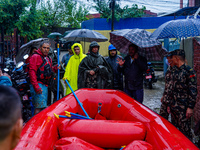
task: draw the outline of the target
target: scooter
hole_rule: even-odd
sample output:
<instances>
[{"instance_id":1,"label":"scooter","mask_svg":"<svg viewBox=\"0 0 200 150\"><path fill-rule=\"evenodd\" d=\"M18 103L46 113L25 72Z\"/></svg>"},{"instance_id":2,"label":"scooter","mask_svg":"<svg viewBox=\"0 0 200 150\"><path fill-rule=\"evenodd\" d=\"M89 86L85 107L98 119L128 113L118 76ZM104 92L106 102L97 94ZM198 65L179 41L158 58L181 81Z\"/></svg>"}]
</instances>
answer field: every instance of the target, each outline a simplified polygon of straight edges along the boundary
<instances>
[{"instance_id":1,"label":"scooter","mask_svg":"<svg viewBox=\"0 0 200 150\"><path fill-rule=\"evenodd\" d=\"M156 78L154 70L150 61L149 63L148 61L147 65L148 67L145 73L144 74L144 85L149 87L149 89L150 89L154 88L152 87L153 83L157 82L157 76Z\"/></svg>"},{"instance_id":2,"label":"scooter","mask_svg":"<svg viewBox=\"0 0 200 150\"><path fill-rule=\"evenodd\" d=\"M3 71L4 71L10 75L12 71L16 66L14 61L9 58L5 58L4 62L5 61L4 65L5 63L5 67Z\"/></svg>"}]
</instances>

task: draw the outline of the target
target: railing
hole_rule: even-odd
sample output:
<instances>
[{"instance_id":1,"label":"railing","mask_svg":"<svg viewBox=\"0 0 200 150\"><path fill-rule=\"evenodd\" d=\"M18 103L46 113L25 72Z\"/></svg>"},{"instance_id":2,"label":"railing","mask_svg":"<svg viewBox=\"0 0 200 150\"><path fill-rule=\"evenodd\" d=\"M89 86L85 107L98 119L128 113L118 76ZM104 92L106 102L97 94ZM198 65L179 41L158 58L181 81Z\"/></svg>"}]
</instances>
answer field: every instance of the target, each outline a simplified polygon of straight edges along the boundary
<instances>
[{"instance_id":1,"label":"railing","mask_svg":"<svg viewBox=\"0 0 200 150\"><path fill-rule=\"evenodd\" d=\"M13 33L9 35L4 35L4 31L2 28L2 33L0 35L0 67L3 67L4 63L3 64L4 58L11 58L13 60L17 53L21 45L25 43L24 42L26 43L26 37L25 39L19 36L17 32L17 29L15 28Z\"/></svg>"},{"instance_id":2,"label":"railing","mask_svg":"<svg viewBox=\"0 0 200 150\"><path fill-rule=\"evenodd\" d=\"M155 71L163 71L163 61L151 61L152 67L153 67Z\"/></svg>"}]
</instances>

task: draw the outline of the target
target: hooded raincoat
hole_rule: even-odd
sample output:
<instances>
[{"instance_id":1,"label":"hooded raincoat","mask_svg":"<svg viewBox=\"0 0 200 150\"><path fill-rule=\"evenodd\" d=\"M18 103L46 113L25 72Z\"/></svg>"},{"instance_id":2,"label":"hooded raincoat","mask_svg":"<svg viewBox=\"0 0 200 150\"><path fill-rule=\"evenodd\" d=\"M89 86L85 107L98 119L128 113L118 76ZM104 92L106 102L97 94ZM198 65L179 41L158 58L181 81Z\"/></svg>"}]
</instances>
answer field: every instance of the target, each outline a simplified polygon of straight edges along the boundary
<instances>
[{"instance_id":1,"label":"hooded raincoat","mask_svg":"<svg viewBox=\"0 0 200 150\"><path fill-rule=\"evenodd\" d=\"M106 61L108 62L112 69L113 73L113 89L116 89L124 91L123 90L123 74L120 72L118 72L118 69L117 69L119 65L117 62L117 59L123 59L121 56L117 55L117 53L116 54L115 56L111 56L109 50L109 52L108 50L109 55L110 56L106 57ZM115 51L117 52L117 50Z\"/></svg>"},{"instance_id":2,"label":"hooded raincoat","mask_svg":"<svg viewBox=\"0 0 200 150\"><path fill-rule=\"evenodd\" d=\"M63 79L64 80L68 80L70 85L74 91L78 89L78 83L77 85L78 79L78 71L79 65L83 58L87 56L83 53L83 52L81 44L77 43L76 43L71 46L73 47L71 47L74 54L75 55L71 56L65 69L65 73ZM80 50L80 54L78 55L77 56L74 50L74 46L75 47L78 46ZM70 94L71 92L70 88L67 85L66 90L66 95Z\"/></svg>"},{"instance_id":3,"label":"hooded raincoat","mask_svg":"<svg viewBox=\"0 0 200 150\"><path fill-rule=\"evenodd\" d=\"M104 89L108 89L112 88L113 82L112 74L112 70L111 68L105 59L98 53L100 52L94 53L92 52L92 48L96 46L99 47L98 43L96 41L92 41L90 45L89 52L90 52L83 60L80 64L79 66L78 79L78 88L91 88ZM90 70L93 70L95 73L95 75L90 75Z\"/></svg>"}]
</instances>

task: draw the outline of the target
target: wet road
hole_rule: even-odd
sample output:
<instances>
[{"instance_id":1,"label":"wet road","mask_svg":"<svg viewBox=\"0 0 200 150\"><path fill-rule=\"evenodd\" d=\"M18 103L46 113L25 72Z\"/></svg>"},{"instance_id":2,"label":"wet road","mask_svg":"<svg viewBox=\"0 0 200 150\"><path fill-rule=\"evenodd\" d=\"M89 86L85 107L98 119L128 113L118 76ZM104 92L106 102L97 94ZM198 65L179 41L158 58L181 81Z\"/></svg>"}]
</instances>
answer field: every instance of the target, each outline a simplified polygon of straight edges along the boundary
<instances>
[{"instance_id":1,"label":"wet road","mask_svg":"<svg viewBox=\"0 0 200 150\"><path fill-rule=\"evenodd\" d=\"M163 94L165 82L164 83L164 79L160 80L158 80L155 84L154 82L153 89L148 89L148 87L144 87L144 99L143 104L155 112L159 114L160 107L161 103L160 100ZM200 137L199 137L195 135L193 130L192 129L193 137L193 143L197 143L199 138L200 138ZM170 121L170 116L169 119ZM193 123L192 126L194 125Z\"/></svg>"},{"instance_id":2,"label":"wet road","mask_svg":"<svg viewBox=\"0 0 200 150\"><path fill-rule=\"evenodd\" d=\"M158 80L155 84L154 82L153 89L149 89L149 88L144 86L144 99L143 104L152 110L158 113L159 113L161 102L162 101L160 101L163 94L164 88L164 84L165 86L164 80Z\"/></svg>"}]
</instances>

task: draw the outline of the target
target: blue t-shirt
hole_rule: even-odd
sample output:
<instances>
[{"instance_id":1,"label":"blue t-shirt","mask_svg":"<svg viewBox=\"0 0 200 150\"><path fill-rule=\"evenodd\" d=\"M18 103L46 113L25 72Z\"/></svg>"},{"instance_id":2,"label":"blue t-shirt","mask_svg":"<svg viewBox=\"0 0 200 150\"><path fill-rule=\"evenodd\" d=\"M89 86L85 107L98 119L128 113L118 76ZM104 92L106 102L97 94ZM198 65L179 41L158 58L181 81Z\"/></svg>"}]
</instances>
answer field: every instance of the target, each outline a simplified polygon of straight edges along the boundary
<instances>
[{"instance_id":1,"label":"blue t-shirt","mask_svg":"<svg viewBox=\"0 0 200 150\"><path fill-rule=\"evenodd\" d=\"M61 61L63 64L64 62L64 66L65 68L71 56L74 56L72 55L71 55L68 53L64 55Z\"/></svg>"}]
</instances>

